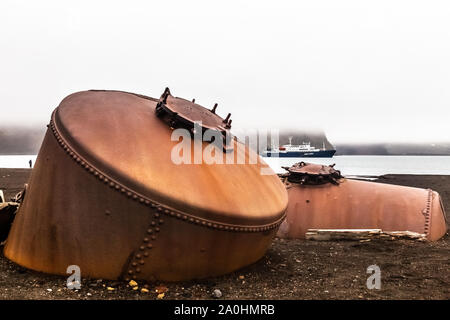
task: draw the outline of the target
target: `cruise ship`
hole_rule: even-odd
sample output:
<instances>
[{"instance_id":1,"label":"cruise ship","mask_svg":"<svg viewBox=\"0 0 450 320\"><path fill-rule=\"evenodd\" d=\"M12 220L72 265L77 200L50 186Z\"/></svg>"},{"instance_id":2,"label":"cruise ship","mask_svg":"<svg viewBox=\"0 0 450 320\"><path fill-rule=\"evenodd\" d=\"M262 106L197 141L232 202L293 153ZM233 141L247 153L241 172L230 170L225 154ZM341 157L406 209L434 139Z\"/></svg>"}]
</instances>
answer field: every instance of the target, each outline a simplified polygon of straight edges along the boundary
<instances>
[{"instance_id":1,"label":"cruise ship","mask_svg":"<svg viewBox=\"0 0 450 320\"><path fill-rule=\"evenodd\" d=\"M309 142L304 142L299 145L292 145L292 136L289 139L289 144L284 145L277 148L269 148L262 153L262 156L267 157L318 157L331 158L335 154L336 150L332 149L325 149L325 144L323 141L323 148L319 149L311 146Z\"/></svg>"}]
</instances>

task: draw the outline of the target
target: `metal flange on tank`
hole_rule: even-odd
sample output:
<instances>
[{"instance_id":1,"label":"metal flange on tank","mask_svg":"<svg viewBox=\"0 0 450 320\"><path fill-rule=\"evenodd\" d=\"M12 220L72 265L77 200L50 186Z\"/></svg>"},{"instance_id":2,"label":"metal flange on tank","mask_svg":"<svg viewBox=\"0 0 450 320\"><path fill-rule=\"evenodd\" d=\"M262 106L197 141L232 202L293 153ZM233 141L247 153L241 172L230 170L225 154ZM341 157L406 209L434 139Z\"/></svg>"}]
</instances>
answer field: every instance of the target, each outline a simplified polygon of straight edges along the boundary
<instances>
[{"instance_id":1,"label":"metal flange on tank","mask_svg":"<svg viewBox=\"0 0 450 320\"><path fill-rule=\"evenodd\" d=\"M232 113L229 113L225 119L216 114L217 104L210 110L195 103L195 98L192 102L184 99L172 96L168 87L161 96L156 106L155 111L156 115L165 122L172 128L184 128L188 130L193 134L195 133L197 123L202 132L203 133L208 130L217 131L221 135L223 139L221 144L225 152L232 152L233 150L230 131L232 121L230 118Z\"/></svg>"},{"instance_id":2,"label":"metal flange on tank","mask_svg":"<svg viewBox=\"0 0 450 320\"><path fill-rule=\"evenodd\" d=\"M293 165L290 167L281 167L289 172L285 176L289 182L308 185L316 185L330 183L337 185L339 184L339 180L343 178L340 171L334 169L335 164L329 166L307 163L302 161Z\"/></svg>"}]
</instances>

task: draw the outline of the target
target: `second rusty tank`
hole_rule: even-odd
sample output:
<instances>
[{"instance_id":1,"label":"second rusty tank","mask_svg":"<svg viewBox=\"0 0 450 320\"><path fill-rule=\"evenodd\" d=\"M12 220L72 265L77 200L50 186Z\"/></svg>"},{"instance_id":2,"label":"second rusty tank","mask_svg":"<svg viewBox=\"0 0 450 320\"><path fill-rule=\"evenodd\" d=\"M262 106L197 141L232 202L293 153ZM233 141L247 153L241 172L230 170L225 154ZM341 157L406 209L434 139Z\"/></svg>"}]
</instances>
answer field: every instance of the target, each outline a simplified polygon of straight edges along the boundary
<instances>
[{"instance_id":1,"label":"second rusty tank","mask_svg":"<svg viewBox=\"0 0 450 320\"><path fill-rule=\"evenodd\" d=\"M301 162L285 169L289 172L281 176L287 189L289 197L286 220L282 223L277 235L284 238L304 238L308 229L381 229L385 231L409 231L422 234L430 241L438 240L445 234L447 229L443 204L438 193L431 190L348 179L342 177L340 172L332 166L327 166Z\"/></svg>"}]
</instances>

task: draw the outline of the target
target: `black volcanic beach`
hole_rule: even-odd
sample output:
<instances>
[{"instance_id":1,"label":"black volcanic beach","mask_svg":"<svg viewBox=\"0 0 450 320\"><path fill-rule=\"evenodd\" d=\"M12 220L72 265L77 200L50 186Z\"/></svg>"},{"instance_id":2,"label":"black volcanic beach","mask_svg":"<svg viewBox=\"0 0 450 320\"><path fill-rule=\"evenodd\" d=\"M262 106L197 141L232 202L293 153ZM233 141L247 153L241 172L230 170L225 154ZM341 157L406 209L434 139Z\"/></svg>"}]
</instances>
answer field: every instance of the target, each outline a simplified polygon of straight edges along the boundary
<instances>
[{"instance_id":1,"label":"black volcanic beach","mask_svg":"<svg viewBox=\"0 0 450 320\"><path fill-rule=\"evenodd\" d=\"M218 289L223 293L222 299L450 299L449 257L450 239L448 232L441 241L426 243L407 240L388 241L384 240L373 240L369 242L349 241L318 242L299 240L289 240L275 239L267 254L257 263L229 275L203 280L178 283L157 283L145 284L150 292L142 293L138 290L134 291L125 282L96 279L83 279L81 291L67 290L65 277L42 274L25 269L0 256L0 299L157 299L156 288L165 292L164 299L210 299L213 290ZM386 175L378 178L378 182L433 189L440 193L445 207L450 209L450 176L428 175ZM8 199L20 190L29 177L30 169L0 169L0 186ZM367 290L366 285L366 267L373 264L379 265L382 271L382 290ZM447 220L450 219L449 210L447 208Z\"/></svg>"}]
</instances>

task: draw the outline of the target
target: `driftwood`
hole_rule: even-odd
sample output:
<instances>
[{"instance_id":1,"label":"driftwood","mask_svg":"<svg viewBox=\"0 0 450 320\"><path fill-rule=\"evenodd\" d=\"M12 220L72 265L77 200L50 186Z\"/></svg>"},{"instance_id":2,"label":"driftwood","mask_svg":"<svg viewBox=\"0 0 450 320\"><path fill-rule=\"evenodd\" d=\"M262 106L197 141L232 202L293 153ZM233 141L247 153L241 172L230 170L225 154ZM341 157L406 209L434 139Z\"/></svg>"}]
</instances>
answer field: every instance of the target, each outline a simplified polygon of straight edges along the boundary
<instances>
[{"instance_id":1,"label":"driftwood","mask_svg":"<svg viewBox=\"0 0 450 320\"><path fill-rule=\"evenodd\" d=\"M0 243L4 241L7 237L13 221L17 210L19 205L18 203L10 202L0 202Z\"/></svg>"},{"instance_id":2,"label":"driftwood","mask_svg":"<svg viewBox=\"0 0 450 320\"><path fill-rule=\"evenodd\" d=\"M308 240L324 241L343 240L354 240L369 241L373 239L385 239L389 240L404 239L424 241L426 240L426 236L427 235L409 231L383 231L380 229L308 229L304 236Z\"/></svg>"}]
</instances>

